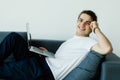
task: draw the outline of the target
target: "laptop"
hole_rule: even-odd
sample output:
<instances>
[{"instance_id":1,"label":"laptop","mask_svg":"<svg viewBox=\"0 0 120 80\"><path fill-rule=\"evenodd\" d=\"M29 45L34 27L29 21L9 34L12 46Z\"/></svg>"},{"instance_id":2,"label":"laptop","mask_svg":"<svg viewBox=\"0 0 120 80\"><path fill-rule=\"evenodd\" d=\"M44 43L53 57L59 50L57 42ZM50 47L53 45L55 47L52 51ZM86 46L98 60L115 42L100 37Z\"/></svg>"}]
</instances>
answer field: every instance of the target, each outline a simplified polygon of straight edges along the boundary
<instances>
[{"instance_id":1,"label":"laptop","mask_svg":"<svg viewBox=\"0 0 120 80\"><path fill-rule=\"evenodd\" d=\"M33 46L29 43L31 43L31 36L29 27L29 23L26 23L27 35L27 39L28 47L29 51L42 55L54 58L54 53L48 52L50 51L44 50L44 51L39 49L38 47Z\"/></svg>"}]
</instances>

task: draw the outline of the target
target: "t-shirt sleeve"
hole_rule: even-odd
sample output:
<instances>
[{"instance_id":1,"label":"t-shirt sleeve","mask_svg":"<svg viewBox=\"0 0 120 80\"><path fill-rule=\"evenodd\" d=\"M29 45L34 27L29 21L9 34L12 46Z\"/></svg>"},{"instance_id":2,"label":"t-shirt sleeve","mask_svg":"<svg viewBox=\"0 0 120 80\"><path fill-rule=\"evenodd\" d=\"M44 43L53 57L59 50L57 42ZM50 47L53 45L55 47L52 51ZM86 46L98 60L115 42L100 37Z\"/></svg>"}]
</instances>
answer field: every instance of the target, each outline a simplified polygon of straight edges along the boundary
<instances>
[{"instance_id":1,"label":"t-shirt sleeve","mask_svg":"<svg viewBox=\"0 0 120 80\"><path fill-rule=\"evenodd\" d=\"M91 39L89 40L87 45L89 46L87 46L88 48L86 49L90 50L92 46L93 47L96 43L97 45L98 41L94 39Z\"/></svg>"}]
</instances>

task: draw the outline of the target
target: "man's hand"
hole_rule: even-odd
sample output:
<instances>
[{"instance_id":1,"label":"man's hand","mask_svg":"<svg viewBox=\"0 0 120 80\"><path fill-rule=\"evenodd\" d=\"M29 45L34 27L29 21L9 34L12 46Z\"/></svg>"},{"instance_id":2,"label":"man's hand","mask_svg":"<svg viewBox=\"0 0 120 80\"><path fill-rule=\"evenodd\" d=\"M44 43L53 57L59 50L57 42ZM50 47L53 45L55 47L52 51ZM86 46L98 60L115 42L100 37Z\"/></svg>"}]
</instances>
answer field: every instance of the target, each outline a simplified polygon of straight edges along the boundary
<instances>
[{"instance_id":1,"label":"man's hand","mask_svg":"<svg viewBox=\"0 0 120 80\"><path fill-rule=\"evenodd\" d=\"M43 51L47 51L47 49L43 47L39 47L39 49ZM42 56L40 55L39 55L40 57Z\"/></svg>"},{"instance_id":2,"label":"man's hand","mask_svg":"<svg viewBox=\"0 0 120 80\"><path fill-rule=\"evenodd\" d=\"M47 49L43 47L39 47L40 50L47 51Z\"/></svg>"},{"instance_id":3,"label":"man's hand","mask_svg":"<svg viewBox=\"0 0 120 80\"><path fill-rule=\"evenodd\" d=\"M94 22L91 22L90 26L93 32L95 33L95 30L98 29L100 30L98 26L98 23L96 21L92 21Z\"/></svg>"}]
</instances>

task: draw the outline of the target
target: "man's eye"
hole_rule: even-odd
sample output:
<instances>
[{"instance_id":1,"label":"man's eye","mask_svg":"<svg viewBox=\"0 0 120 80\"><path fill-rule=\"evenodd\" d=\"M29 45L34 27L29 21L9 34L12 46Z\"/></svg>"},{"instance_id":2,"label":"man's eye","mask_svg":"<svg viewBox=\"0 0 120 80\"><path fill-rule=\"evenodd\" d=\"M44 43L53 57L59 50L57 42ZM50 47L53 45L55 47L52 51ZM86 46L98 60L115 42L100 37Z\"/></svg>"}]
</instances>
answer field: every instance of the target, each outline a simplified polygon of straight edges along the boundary
<instances>
[{"instance_id":1,"label":"man's eye","mask_svg":"<svg viewBox=\"0 0 120 80\"><path fill-rule=\"evenodd\" d=\"M86 25L90 25L89 21L88 23L87 21Z\"/></svg>"},{"instance_id":2,"label":"man's eye","mask_svg":"<svg viewBox=\"0 0 120 80\"><path fill-rule=\"evenodd\" d=\"M78 21L82 22L84 20L82 19L78 19Z\"/></svg>"},{"instance_id":3,"label":"man's eye","mask_svg":"<svg viewBox=\"0 0 120 80\"><path fill-rule=\"evenodd\" d=\"M84 20L80 19L80 23L81 22Z\"/></svg>"}]
</instances>

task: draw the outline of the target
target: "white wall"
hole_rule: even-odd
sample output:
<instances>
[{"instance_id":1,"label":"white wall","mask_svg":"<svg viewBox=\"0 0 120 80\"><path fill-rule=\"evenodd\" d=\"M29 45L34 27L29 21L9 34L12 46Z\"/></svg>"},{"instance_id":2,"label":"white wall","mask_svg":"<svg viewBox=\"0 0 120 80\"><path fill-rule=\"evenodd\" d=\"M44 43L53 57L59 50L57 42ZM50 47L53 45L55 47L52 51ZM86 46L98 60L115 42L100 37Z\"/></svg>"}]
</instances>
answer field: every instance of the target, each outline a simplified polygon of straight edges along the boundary
<instances>
[{"instance_id":1,"label":"white wall","mask_svg":"<svg viewBox=\"0 0 120 80\"><path fill-rule=\"evenodd\" d=\"M120 36L119 38L120 33L119 32L120 28L119 23L120 15L119 3L120 5L120 0L0 0L0 31L21 31L25 31L26 30L25 25L28 21L30 24L30 30L32 34L32 38L39 38L52 39L56 39L65 40L71 37L72 37L75 32L76 24L76 20L80 12L85 9L89 9L95 11L98 17L98 21L100 26L102 30L110 40L112 43L114 50L113 52L120 56Z\"/></svg>"}]
</instances>

